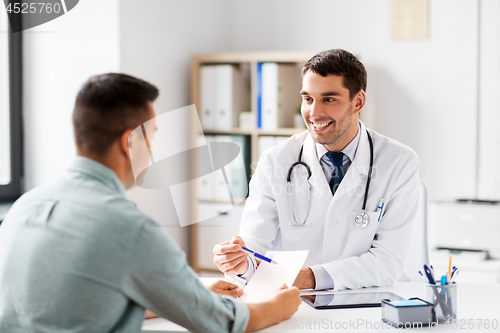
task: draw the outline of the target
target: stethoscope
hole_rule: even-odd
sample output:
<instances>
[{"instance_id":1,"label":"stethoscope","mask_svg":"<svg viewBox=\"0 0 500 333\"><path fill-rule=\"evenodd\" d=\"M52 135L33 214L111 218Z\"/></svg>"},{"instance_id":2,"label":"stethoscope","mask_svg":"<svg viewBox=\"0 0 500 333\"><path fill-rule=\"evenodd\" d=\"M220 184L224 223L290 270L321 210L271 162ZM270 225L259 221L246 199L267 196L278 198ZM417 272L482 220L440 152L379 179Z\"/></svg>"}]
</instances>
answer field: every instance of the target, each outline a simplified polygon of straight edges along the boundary
<instances>
[{"instance_id":1,"label":"stethoscope","mask_svg":"<svg viewBox=\"0 0 500 333\"><path fill-rule=\"evenodd\" d=\"M309 180L312 174L310 168L307 163L302 161L303 145L302 143L297 162L293 163L290 167L288 171L287 178L287 192L289 199L293 219L295 223L290 225L302 226L306 225L310 225L310 222L307 222L311 206L310 205L310 194L312 185L310 184ZM298 222L295 215L293 207L292 199L291 184L291 176L293 169L296 165L301 165L306 168L307 174L308 191L307 200L307 209L305 217L302 222ZM366 183L364 196L362 208L361 212L355 216L354 221L357 227L361 228L365 228L370 221L370 217L366 212L366 205L371 179L373 164L373 143L370 134L366 131L369 143L370 149L370 161L368 173L368 177Z\"/></svg>"}]
</instances>

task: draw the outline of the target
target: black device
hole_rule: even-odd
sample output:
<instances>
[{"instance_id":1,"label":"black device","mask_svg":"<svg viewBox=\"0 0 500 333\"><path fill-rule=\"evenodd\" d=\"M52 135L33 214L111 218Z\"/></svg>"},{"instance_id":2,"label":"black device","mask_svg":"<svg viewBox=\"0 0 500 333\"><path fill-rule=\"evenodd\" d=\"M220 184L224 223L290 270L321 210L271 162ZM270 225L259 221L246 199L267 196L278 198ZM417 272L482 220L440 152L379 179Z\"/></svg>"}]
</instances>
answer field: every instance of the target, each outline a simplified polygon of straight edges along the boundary
<instances>
[{"instance_id":1,"label":"black device","mask_svg":"<svg viewBox=\"0 0 500 333\"><path fill-rule=\"evenodd\" d=\"M374 307L381 307L382 300L386 299L387 300L392 301L405 300L401 297L391 292L371 292L367 293L341 293L343 294L336 293L309 295L305 295L301 296L303 301L316 309L328 309L351 308Z\"/></svg>"}]
</instances>

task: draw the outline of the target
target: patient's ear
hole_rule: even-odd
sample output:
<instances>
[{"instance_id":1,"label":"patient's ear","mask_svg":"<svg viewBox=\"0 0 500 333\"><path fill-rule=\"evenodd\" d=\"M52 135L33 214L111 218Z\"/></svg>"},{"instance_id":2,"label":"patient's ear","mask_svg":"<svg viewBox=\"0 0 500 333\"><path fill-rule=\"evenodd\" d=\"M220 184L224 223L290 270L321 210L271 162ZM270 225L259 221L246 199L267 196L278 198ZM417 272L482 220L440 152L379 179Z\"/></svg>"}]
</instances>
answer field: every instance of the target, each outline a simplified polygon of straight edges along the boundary
<instances>
[{"instance_id":1,"label":"patient's ear","mask_svg":"<svg viewBox=\"0 0 500 333\"><path fill-rule=\"evenodd\" d=\"M121 151L125 154L126 157L130 159L130 151L132 147L133 143L133 130L129 129L129 130L124 131L120 137L119 142L120 140L120 147Z\"/></svg>"}]
</instances>

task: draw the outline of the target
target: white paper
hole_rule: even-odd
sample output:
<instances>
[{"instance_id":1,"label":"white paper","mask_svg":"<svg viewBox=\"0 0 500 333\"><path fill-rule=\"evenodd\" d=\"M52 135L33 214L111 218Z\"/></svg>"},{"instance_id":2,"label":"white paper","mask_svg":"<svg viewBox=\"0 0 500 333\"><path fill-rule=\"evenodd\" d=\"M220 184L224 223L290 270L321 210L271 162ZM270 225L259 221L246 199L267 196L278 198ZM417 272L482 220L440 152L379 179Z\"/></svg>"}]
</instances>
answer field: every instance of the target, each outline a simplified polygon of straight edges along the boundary
<instances>
[{"instance_id":1,"label":"white paper","mask_svg":"<svg viewBox=\"0 0 500 333\"><path fill-rule=\"evenodd\" d=\"M289 287L291 287L304 264L308 254L309 250L301 251L268 251L266 254L267 257L272 259L279 264L272 264L262 261L254 274L244 289L244 293L239 299L246 303L256 303L268 301L274 294L278 290L285 284Z\"/></svg>"}]
</instances>

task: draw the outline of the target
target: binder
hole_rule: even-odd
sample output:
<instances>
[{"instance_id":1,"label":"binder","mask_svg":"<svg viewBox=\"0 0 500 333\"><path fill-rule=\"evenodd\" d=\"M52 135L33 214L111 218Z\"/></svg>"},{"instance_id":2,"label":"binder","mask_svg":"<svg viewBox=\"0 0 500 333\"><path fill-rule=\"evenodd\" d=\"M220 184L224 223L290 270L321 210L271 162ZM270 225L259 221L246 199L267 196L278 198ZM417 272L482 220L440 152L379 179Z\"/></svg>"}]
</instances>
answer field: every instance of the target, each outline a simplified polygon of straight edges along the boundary
<instances>
[{"instance_id":1,"label":"binder","mask_svg":"<svg viewBox=\"0 0 500 333\"><path fill-rule=\"evenodd\" d=\"M221 169L217 170L213 172L214 177L213 180L214 183L213 188L214 196L214 200L222 202L232 202L232 194L230 190L230 185L229 181L232 176L232 168L229 166L224 167L225 177ZM221 142L232 142L230 135L218 135L214 137L214 141Z\"/></svg>"},{"instance_id":2,"label":"binder","mask_svg":"<svg viewBox=\"0 0 500 333\"><path fill-rule=\"evenodd\" d=\"M215 72L216 66L211 66L205 65L200 67L200 84L199 88L200 92L200 115L202 127L205 130L211 130L215 129L215 120L214 122L215 114Z\"/></svg>"},{"instance_id":3,"label":"binder","mask_svg":"<svg viewBox=\"0 0 500 333\"><path fill-rule=\"evenodd\" d=\"M239 113L250 109L250 91L249 86L245 81L241 72L236 65L219 65L215 66L215 107L216 111L215 115L214 124L215 129L224 130L230 130L238 126Z\"/></svg>"},{"instance_id":4,"label":"binder","mask_svg":"<svg viewBox=\"0 0 500 333\"><path fill-rule=\"evenodd\" d=\"M257 122L256 127L261 129L262 125L262 67L263 63L257 63L256 80L256 103L257 111L256 109L257 117Z\"/></svg>"},{"instance_id":5,"label":"binder","mask_svg":"<svg viewBox=\"0 0 500 333\"><path fill-rule=\"evenodd\" d=\"M250 137L241 135L233 135L231 138L233 143L237 144L240 148L240 151L243 158L241 159L238 158L232 162L231 166L232 168L231 172L230 185L234 200L240 202L247 197L248 193L248 175L250 175Z\"/></svg>"},{"instance_id":6,"label":"binder","mask_svg":"<svg viewBox=\"0 0 500 333\"><path fill-rule=\"evenodd\" d=\"M197 196L199 200L209 201L214 199L213 191L214 185L214 174L212 173L207 174L207 175L197 178ZM208 146L210 143L210 141L213 141L213 136L206 135L208 136L203 137L203 135L198 135L198 146L202 146L206 143ZM199 170L208 161L201 161L198 159L196 163Z\"/></svg>"},{"instance_id":7,"label":"binder","mask_svg":"<svg viewBox=\"0 0 500 333\"><path fill-rule=\"evenodd\" d=\"M297 107L300 103L300 78L296 66L292 64L264 63L262 66L262 98L261 102L262 112L262 129L271 130L275 130L279 128L293 127L294 115L296 112Z\"/></svg>"}]
</instances>

